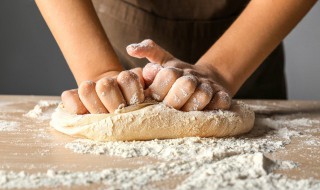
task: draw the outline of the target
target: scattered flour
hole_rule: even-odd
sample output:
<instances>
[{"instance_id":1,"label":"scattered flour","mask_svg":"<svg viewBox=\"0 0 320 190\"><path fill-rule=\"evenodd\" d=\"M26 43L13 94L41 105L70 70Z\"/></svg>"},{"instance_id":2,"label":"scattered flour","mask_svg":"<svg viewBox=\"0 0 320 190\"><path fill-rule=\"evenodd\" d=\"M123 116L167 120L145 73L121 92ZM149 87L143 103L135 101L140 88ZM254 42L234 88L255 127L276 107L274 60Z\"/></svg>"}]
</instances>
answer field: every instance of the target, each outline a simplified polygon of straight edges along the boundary
<instances>
[{"instance_id":1,"label":"scattered flour","mask_svg":"<svg viewBox=\"0 0 320 190\"><path fill-rule=\"evenodd\" d=\"M15 131L19 130L20 124L19 122L11 121L0 120L0 132L6 132Z\"/></svg>"},{"instance_id":2,"label":"scattered flour","mask_svg":"<svg viewBox=\"0 0 320 190\"><path fill-rule=\"evenodd\" d=\"M195 97L194 98L193 96L192 101L194 105L192 109L194 111L198 111L199 110L199 106L201 105L200 101Z\"/></svg>"},{"instance_id":3,"label":"scattered flour","mask_svg":"<svg viewBox=\"0 0 320 190\"><path fill-rule=\"evenodd\" d=\"M318 139L310 139L304 142L304 143L309 146L320 146L320 140Z\"/></svg>"},{"instance_id":4,"label":"scattered flour","mask_svg":"<svg viewBox=\"0 0 320 190\"><path fill-rule=\"evenodd\" d=\"M49 119L51 118L51 114L50 112L46 112L48 109L57 107L57 106L59 103L59 101L46 101L42 100L38 102L33 109L28 112L29 113L24 114L25 117L33 118L34 119L38 119L42 120Z\"/></svg>"},{"instance_id":5,"label":"scattered flour","mask_svg":"<svg viewBox=\"0 0 320 190\"><path fill-rule=\"evenodd\" d=\"M163 180L175 175L186 175L195 170L200 166L196 161L191 163L183 161L176 161L178 162L166 163L162 163L154 165L149 165L135 169L106 169L101 171L79 172L57 171L51 169L44 173L29 174L25 172L18 172L20 173L12 172L0 171L0 188L28 188L51 187L79 185L89 185L93 183L102 183L113 187L111 189L139 189L152 182Z\"/></svg>"},{"instance_id":6,"label":"scattered flour","mask_svg":"<svg viewBox=\"0 0 320 190\"><path fill-rule=\"evenodd\" d=\"M156 186L161 182L177 178L181 180L177 187L170 187L174 189L270 189L320 189L320 181L312 179L296 180L290 179L283 175L273 173L272 170L282 170L295 168L299 165L291 161L272 161L265 157L263 153L270 153L282 148L291 141L292 137L304 136L302 128L314 126L318 121L305 118L293 119L282 117L257 117L254 129L250 133L240 137L226 138L204 138L194 137L166 140L139 141L125 142L97 142L85 139L78 139L66 144L65 147L77 153L116 156L127 158L148 156L158 159L159 161L142 167L122 169L118 168L106 169L100 171L74 172L49 169L46 173L33 173L6 171L0 171L0 188L14 189L19 188L41 188L46 187L51 188L64 186L66 187L96 184L102 184L105 189L170 189L162 186ZM49 107L55 107L57 102L40 101L26 116L33 118L44 118ZM305 144L315 146L320 144L318 139L309 139Z\"/></svg>"},{"instance_id":7,"label":"scattered flour","mask_svg":"<svg viewBox=\"0 0 320 190\"><path fill-rule=\"evenodd\" d=\"M267 106L263 105L255 105L251 104L249 105L248 106L248 107L256 112L264 111L269 110L271 109Z\"/></svg>"},{"instance_id":8,"label":"scattered flour","mask_svg":"<svg viewBox=\"0 0 320 190\"><path fill-rule=\"evenodd\" d=\"M282 127L284 128L281 128L276 132L279 136L280 137L284 138L289 140L290 139L293 137L300 136L304 135L300 132L288 129L287 127Z\"/></svg>"},{"instance_id":9,"label":"scattered flour","mask_svg":"<svg viewBox=\"0 0 320 190\"><path fill-rule=\"evenodd\" d=\"M212 164L205 164L186 179L182 185L177 188L181 190L192 189L261 189L309 189L316 189L320 188L320 181L302 180L292 180L278 174L270 173L275 163L265 158L260 152L255 154L243 155L227 158Z\"/></svg>"},{"instance_id":10,"label":"scattered flour","mask_svg":"<svg viewBox=\"0 0 320 190\"><path fill-rule=\"evenodd\" d=\"M104 155L117 156L125 158L148 156L168 161L180 159L185 160L198 160L210 158L216 160L235 155L239 155L244 153L265 152L272 152L277 149L284 147L285 143L281 141L271 141L267 139L231 138L208 138L191 137L187 138L166 140L139 141L127 142L97 142L85 139L79 139L69 143L65 147L78 153L87 154L87 153Z\"/></svg>"},{"instance_id":11,"label":"scattered flour","mask_svg":"<svg viewBox=\"0 0 320 190\"><path fill-rule=\"evenodd\" d=\"M259 152L268 153L284 147L285 145L290 143L292 137L305 136L301 131L297 130L297 127L310 126L317 121L304 118L291 120L283 118L269 118L257 117L256 120L255 126L250 133L236 138L206 138L192 137L176 139L164 140L139 141L125 142L98 142L85 139L78 139L69 143L67 143L65 147L81 154L91 154L115 156L126 158L135 157L148 156L164 160L169 160L182 159L184 160L199 159L207 157L211 157L217 159L232 155L239 155L245 153L250 153Z\"/></svg>"},{"instance_id":12,"label":"scattered flour","mask_svg":"<svg viewBox=\"0 0 320 190\"><path fill-rule=\"evenodd\" d=\"M304 126L309 127L313 126L315 124L320 124L320 122L317 120L313 120L305 118L292 119L288 119L284 117L277 117L275 118L262 118L257 121L259 124L266 125L270 127L277 128L277 129L285 126L296 127L300 127Z\"/></svg>"},{"instance_id":13,"label":"scattered flour","mask_svg":"<svg viewBox=\"0 0 320 190\"><path fill-rule=\"evenodd\" d=\"M269 127L269 128L273 129L273 133L277 136L287 140L286 144L287 143L290 143L291 138L294 137L302 137L309 138L312 136L304 134L307 132L310 133L314 133L319 131L319 127L315 127L320 124L319 120L315 120L304 118L293 119L287 118L284 116L277 116L279 117L263 118L256 118L256 122L255 120L256 125L260 125Z\"/></svg>"},{"instance_id":14,"label":"scattered flour","mask_svg":"<svg viewBox=\"0 0 320 190\"><path fill-rule=\"evenodd\" d=\"M189 95L190 94L186 92L188 91L184 90L186 89L180 88L180 90L184 97L188 97Z\"/></svg>"},{"instance_id":15,"label":"scattered flour","mask_svg":"<svg viewBox=\"0 0 320 190\"><path fill-rule=\"evenodd\" d=\"M96 154L114 156L119 156L125 158L147 156L170 162L179 163L176 168L183 176L186 172L191 175L176 189L262 189L316 189L320 187L320 182L316 180L293 180L277 174L270 173L271 170L278 169L291 169L299 166L298 164L291 161L277 161L266 168L264 165L267 159L263 157L263 153L272 152L285 146L291 142L292 137L300 137L304 135L298 127L311 127L319 121L305 118L293 119L282 117L271 118L257 117L255 127L249 134L236 138L202 138L194 137L166 140L139 141L127 142L99 142L83 139L79 139L69 143L65 147L81 154ZM196 164L196 169L185 168L185 165L180 163ZM310 145L316 143L316 141L310 141Z\"/></svg>"},{"instance_id":16,"label":"scattered flour","mask_svg":"<svg viewBox=\"0 0 320 190\"><path fill-rule=\"evenodd\" d=\"M160 181L167 180L173 177L179 176L186 177L183 183L175 189L315 189L320 188L320 182L308 180L291 180L282 175L271 173L273 168L278 164L264 157L262 153L255 153L228 157L224 159L216 161L212 160L192 161L188 161L182 160L149 165L144 166L136 169L107 169L99 171L81 172L56 171L51 169L44 173L29 174L25 172L16 173L12 172L0 171L0 188L28 188L51 187L82 185L89 185L95 183L104 184L107 189L161 189L154 184Z\"/></svg>"},{"instance_id":17,"label":"scattered flour","mask_svg":"<svg viewBox=\"0 0 320 190\"><path fill-rule=\"evenodd\" d=\"M132 105L137 104L139 102L138 95L137 93L134 93L131 98L129 104Z\"/></svg>"},{"instance_id":18,"label":"scattered flour","mask_svg":"<svg viewBox=\"0 0 320 190\"><path fill-rule=\"evenodd\" d=\"M157 93L153 93L151 94L152 98L153 98L157 101L158 101L162 100L160 99L160 95L156 94Z\"/></svg>"}]
</instances>

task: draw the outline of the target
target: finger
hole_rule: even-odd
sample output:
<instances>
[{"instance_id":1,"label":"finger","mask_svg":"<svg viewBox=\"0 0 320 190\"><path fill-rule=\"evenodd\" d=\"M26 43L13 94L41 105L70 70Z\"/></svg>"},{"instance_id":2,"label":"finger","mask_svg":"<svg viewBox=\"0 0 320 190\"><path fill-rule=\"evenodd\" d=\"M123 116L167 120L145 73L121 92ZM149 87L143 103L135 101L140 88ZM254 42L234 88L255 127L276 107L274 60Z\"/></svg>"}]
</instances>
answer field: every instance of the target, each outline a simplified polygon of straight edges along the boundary
<instances>
[{"instance_id":1,"label":"finger","mask_svg":"<svg viewBox=\"0 0 320 190\"><path fill-rule=\"evenodd\" d=\"M142 71L142 68L139 67L129 70L136 74L139 78L139 80L144 90L145 86L145 84Z\"/></svg>"},{"instance_id":2,"label":"finger","mask_svg":"<svg viewBox=\"0 0 320 190\"><path fill-rule=\"evenodd\" d=\"M135 44L128 45L126 49L128 54L133 57L140 58L146 58L151 62L159 64L162 64L173 58L173 57L170 53L166 51L158 45L153 41L149 39L147 39L139 43Z\"/></svg>"},{"instance_id":3,"label":"finger","mask_svg":"<svg viewBox=\"0 0 320 190\"><path fill-rule=\"evenodd\" d=\"M197 86L198 81L197 78L191 75L187 75L189 76L183 76L176 80L172 87L169 91L163 102L168 106L176 109L180 109L188 100L191 96L195 90Z\"/></svg>"},{"instance_id":4,"label":"finger","mask_svg":"<svg viewBox=\"0 0 320 190\"><path fill-rule=\"evenodd\" d=\"M134 72L130 71L123 71L118 75L117 80L117 81L124 97L128 105L134 105L132 104L142 103L144 100L144 94L142 85L139 80L139 77Z\"/></svg>"},{"instance_id":5,"label":"finger","mask_svg":"<svg viewBox=\"0 0 320 190\"><path fill-rule=\"evenodd\" d=\"M67 111L72 114L80 114L80 115L88 113L88 111L81 101L78 94L78 90L76 89L72 89L74 90L68 90L63 92L61 95L62 102Z\"/></svg>"},{"instance_id":6,"label":"finger","mask_svg":"<svg viewBox=\"0 0 320 190\"><path fill-rule=\"evenodd\" d=\"M116 80L117 79L111 78L103 78L98 81L96 85L96 91L98 96L103 104L110 113L114 113L114 111L120 107L122 107L126 106L126 102L124 98Z\"/></svg>"},{"instance_id":7,"label":"finger","mask_svg":"<svg viewBox=\"0 0 320 190\"><path fill-rule=\"evenodd\" d=\"M107 109L105 108L103 104L100 100L96 92L95 88L96 84L94 82L90 81L83 81L79 86L78 92L79 94L80 99L84 105L90 113L95 114L108 113Z\"/></svg>"},{"instance_id":8,"label":"finger","mask_svg":"<svg viewBox=\"0 0 320 190\"><path fill-rule=\"evenodd\" d=\"M162 101L165 97L169 91L172 86L181 75L182 77L182 70L174 68L163 68L163 69L159 71L154 80L147 90L147 94L151 96L154 99L158 101Z\"/></svg>"},{"instance_id":9,"label":"finger","mask_svg":"<svg viewBox=\"0 0 320 190\"><path fill-rule=\"evenodd\" d=\"M144 67L142 72L143 78L147 87L151 85L154 80L155 77L158 73L163 67L161 65L153 63L149 63Z\"/></svg>"},{"instance_id":10,"label":"finger","mask_svg":"<svg viewBox=\"0 0 320 190\"><path fill-rule=\"evenodd\" d=\"M231 104L231 98L229 94L224 91L218 91L214 96L205 109L210 110L214 110L218 109L227 110L230 108Z\"/></svg>"},{"instance_id":11,"label":"finger","mask_svg":"<svg viewBox=\"0 0 320 190\"><path fill-rule=\"evenodd\" d=\"M194 93L192 95L184 105L181 109L183 111L198 111L203 110L213 97L213 89L210 84L206 83L201 83L196 89Z\"/></svg>"}]
</instances>

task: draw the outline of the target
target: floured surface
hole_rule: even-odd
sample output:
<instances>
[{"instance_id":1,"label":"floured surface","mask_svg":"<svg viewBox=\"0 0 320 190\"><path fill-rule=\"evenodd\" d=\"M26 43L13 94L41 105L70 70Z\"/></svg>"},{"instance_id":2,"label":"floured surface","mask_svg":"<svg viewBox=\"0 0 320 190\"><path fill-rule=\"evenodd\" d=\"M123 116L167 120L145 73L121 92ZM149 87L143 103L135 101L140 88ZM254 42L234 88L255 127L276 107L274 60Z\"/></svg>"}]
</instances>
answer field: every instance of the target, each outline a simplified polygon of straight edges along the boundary
<instances>
[{"instance_id":1,"label":"floured surface","mask_svg":"<svg viewBox=\"0 0 320 190\"><path fill-rule=\"evenodd\" d=\"M58 187L62 188L71 186L76 189L123 188L139 189L143 188L157 189L250 189L263 187L267 189L320 189L319 183L316 179L320 179L319 159L320 155L319 145L320 127L320 102L277 102L278 107L270 101L253 102L252 107L262 114L257 116L256 123L253 131L243 137L218 139L212 138L188 138L169 140L100 143L87 140L72 139L51 129L48 124L53 105L57 103L55 98L47 97L0 97L0 171L0 188L18 188L22 187L43 189ZM303 113L298 113L296 109L298 104ZM290 113L290 104L295 108ZM35 113L35 117L30 117L29 113ZM275 115L270 108L275 109ZM283 108L285 114L280 114Z\"/></svg>"}]
</instances>

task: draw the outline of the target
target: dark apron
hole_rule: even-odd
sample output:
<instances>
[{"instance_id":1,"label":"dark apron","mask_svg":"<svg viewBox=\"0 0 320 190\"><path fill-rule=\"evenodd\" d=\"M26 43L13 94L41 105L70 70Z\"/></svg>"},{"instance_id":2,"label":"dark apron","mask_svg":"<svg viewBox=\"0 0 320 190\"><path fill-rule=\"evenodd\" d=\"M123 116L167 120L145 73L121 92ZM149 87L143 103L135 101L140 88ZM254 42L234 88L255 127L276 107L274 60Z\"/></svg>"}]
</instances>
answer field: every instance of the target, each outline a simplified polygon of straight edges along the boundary
<instances>
[{"instance_id":1,"label":"dark apron","mask_svg":"<svg viewBox=\"0 0 320 190\"><path fill-rule=\"evenodd\" d=\"M242 12L249 0L144 0L93 0L94 4L102 24L121 62L126 69L137 67L143 67L147 62L146 60L133 58L127 55L125 48L128 44L140 42L145 39L151 39L178 58L189 63L195 63L217 40L228 28L241 12ZM284 56L283 47L281 43L245 83L235 96L235 98L248 99L287 99L284 71Z\"/></svg>"}]
</instances>

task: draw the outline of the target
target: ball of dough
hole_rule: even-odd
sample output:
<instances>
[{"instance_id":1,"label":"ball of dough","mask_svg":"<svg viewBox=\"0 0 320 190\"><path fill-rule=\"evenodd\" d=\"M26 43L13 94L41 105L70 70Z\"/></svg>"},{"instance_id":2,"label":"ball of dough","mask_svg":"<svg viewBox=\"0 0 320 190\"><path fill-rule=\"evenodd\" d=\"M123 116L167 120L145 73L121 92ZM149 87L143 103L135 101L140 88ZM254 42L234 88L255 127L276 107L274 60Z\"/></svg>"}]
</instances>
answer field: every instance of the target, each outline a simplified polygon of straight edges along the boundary
<instances>
[{"instance_id":1,"label":"ball of dough","mask_svg":"<svg viewBox=\"0 0 320 190\"><path fill-rule=\"evenodd\" d=\"M69 114L61 103L53 114L50 125L60 132L76 137L83 137L98 141L125 141L140 140L163 139L178 138L195 136L202 137L225 137L234 136L246 133L250 131L254 124L254 112L247 107L244 103L234 101L230 109L225 111L220 110L210 111L195 111L185 112L170 108L161 103L144 103L123 108L114 114L93 114L79 115Z\"/></svg>"}]
</instances>

